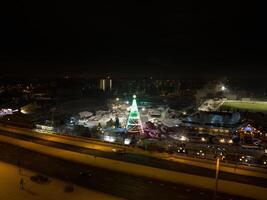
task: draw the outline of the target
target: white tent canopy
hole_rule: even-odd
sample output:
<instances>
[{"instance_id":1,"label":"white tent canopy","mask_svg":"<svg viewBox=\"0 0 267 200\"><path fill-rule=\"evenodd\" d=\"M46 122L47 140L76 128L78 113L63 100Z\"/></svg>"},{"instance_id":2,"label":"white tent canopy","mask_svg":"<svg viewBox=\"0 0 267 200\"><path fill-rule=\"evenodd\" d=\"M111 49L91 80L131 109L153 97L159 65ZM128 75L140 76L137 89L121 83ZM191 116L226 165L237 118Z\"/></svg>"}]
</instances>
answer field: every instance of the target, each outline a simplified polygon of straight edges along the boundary
<instances>
[{"instance_id":1,"label":"white tent canopy","mask_svg":"<svg viewBox=\"0 0 267 200\"><path fill-rule=\"evenodd\" d=\"M92 112L84 111L79 113L80 118L88 118L92 116L94 114Z\"/></svg>"}]
</instances>

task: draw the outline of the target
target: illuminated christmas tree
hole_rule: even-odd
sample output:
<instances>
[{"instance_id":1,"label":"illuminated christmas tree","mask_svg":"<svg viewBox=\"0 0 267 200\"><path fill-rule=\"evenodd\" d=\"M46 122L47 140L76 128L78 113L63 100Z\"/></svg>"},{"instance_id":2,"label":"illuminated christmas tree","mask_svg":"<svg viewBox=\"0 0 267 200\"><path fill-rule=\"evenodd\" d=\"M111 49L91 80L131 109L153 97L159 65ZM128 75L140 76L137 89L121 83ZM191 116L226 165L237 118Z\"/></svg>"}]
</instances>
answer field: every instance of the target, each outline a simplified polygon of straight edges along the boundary
<instances>
[{"instance_id":1,"label":"illuminated christmas tree","mask_svg":"<svg viewBox=\"0 0 267 200\"><path fill-rule=\"evenodd\" d=\"M136 99L136 95L133 95L133 100L130 112L127 123L126 130L130 133L143 133L143 128L138 109Z\"/></svg>"}]
</instances>

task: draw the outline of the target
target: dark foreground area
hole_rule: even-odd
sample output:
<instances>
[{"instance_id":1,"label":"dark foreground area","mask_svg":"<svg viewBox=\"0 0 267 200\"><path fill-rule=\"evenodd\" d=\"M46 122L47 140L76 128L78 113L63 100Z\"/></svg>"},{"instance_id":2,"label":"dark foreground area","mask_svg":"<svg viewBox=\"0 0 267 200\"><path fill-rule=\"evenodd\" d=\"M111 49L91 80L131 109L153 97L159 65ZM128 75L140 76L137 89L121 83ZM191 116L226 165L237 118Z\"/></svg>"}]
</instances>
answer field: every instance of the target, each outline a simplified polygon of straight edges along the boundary
<instances>
[{"instance_id":1,"label":"dark foreground area","mask_svg":"<svg viewBox=\"0 0 267 200\"><path fill-rule=\"evenodd\" d=\"M0 153L0 159L6 162L26 168L37 171L44 174L67 181L92 189L117 196L132 200L143 199L204 199L212 199L213 191L175 184L141 177L137 177L108 170L90 167L56 158L50 157L8 144L0 143L1 152ZM226 199L247 199L245 198L218 193L217 199L225 200Z\"/></svg>"}]
</instances>

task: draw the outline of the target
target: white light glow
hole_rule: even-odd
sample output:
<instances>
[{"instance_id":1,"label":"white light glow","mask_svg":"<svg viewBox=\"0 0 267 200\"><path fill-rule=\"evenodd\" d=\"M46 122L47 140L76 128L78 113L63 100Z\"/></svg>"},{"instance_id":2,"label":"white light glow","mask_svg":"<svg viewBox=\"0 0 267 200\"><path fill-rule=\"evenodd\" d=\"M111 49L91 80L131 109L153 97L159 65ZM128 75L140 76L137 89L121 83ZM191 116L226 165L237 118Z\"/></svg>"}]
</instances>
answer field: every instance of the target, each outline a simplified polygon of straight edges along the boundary
<instances>
[{"instance_id":1,"label":"white light glow","mask_svg":"<svg viewBox=\"0 0 267 200\"><path fill-rule=\"evenodd\" d=\"M131 140L127 138L124 140L124 144L129 145L131 141Z\"/></svg>"},{"instance_id":2,"label":"white light glow","mask_svg":"<svg viewBox=\"0 0 267 200\"><path fill-rule=\"evenodd\" d=\"M28 113L26 110L22 109L21 108L21 113L25 114L29 114Z\"/></svg>"},{"instance_id":3,"label":"white light glow","mask_svg":"<svg viewBox=\"0 0 267 200\"><path fill-rule=\"evenodd\" d=\"M109 136L108 135L104 136L104 141L113 142L115 142L115 138L113 136Z\"/></svg>"},{"instance_id":4,"label":"white light glow","mask_svg":"<svg viewBox=\"0 0 267 200\"><path fill-rule=\"evenodd\" d=\"M187 137L183 136L182 136L178 139L181 141L187 141L189 139Z\"/></svg>"}]
</instances>

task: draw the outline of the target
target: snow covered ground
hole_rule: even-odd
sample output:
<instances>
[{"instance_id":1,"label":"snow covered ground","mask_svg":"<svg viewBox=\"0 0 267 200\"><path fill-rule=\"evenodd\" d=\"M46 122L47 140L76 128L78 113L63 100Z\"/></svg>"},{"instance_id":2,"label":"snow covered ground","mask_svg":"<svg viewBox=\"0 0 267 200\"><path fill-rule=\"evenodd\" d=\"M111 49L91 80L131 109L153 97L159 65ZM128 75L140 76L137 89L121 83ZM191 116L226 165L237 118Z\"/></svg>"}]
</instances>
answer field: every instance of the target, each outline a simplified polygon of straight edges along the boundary
<instances>
[{"instance_id":1,"label":"snow covered ground","mask_svg":"<svg viewBox=\"0 0 267 200\"><path fill-rule=\"evenodd\" d=\"M91 118L83 119L79 119L77 123L79 125L86 126L84 127L92 128L100 123L102 127L103 126L106 126L106 123L111 119L115 121L116 116L118 116L119 120L123 127L124 126L125 126L127 120L128 114L128 112L126 111L120 111L115 112L107 111L97 111L97 114L94 116L89 117Z\"/></svg>"},{"instance_id":2,"label":"snow covered ground","mask_svg":"<svg viewBox=\"0 0 267 200\"><path fill-rule=\"evenodd\" d=\"M48 178L51 180L45 184L39 184L34 182L30 180L30 177L37 174L35 172L25 169L21 169L21 174L19 171L19 167L9 164L0 161L0 200L48 200L46 199L53 200L57 200L61 199L68 200L83 200L92 199L111 200L120 199L122 198L115 197L110 195L95 191L91 190L78 186L74 185L74 191L70 193L64 192L64 187L68 185L68 183L58 180L54 178ZM24 189L20 189L20 181L22 177L24 181Z\"/></svg>"},{"instance_id":3,"label":"snow covered ground","mask_svg":"<svg viewBox=\"0 0 267 200\"><path fill-rule=\"evenodd\" d=\"M221 99L216 100L212 99L208 99L210 100L206 100L198 109L198 110L203 111L209 112L210 111L214 111L218 110L220 106L224 103L225 100Z\"/></svg>"}]
</instances>

